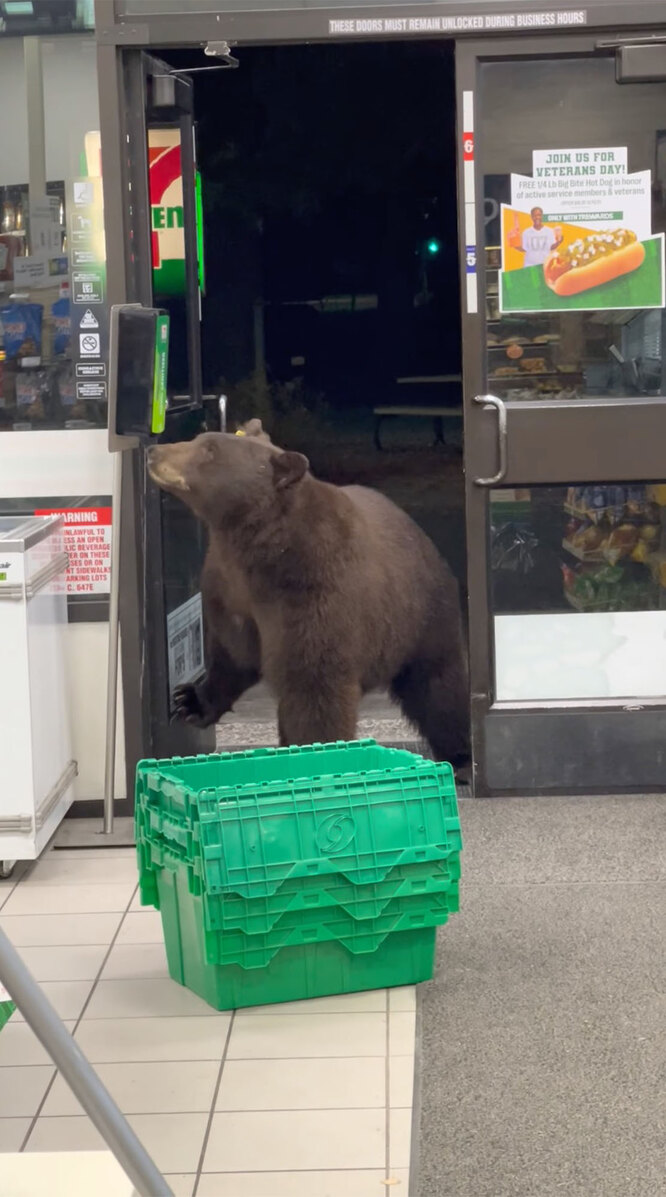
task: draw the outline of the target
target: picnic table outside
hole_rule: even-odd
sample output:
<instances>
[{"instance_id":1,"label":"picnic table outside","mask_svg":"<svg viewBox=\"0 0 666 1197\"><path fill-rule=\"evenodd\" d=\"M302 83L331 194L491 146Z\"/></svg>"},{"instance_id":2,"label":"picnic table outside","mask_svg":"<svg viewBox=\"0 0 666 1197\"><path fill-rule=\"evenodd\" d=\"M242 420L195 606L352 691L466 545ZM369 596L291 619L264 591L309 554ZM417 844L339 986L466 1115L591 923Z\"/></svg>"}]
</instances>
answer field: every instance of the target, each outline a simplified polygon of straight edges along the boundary
<instances>
[{"instance_id":1,"label":"picnic table outside","mask_svg":"<svg viewBox=\"0 0 666 1197\"><path fill-rule=\"evenodd\" d=\"M375 419L374 440L376 448L381 451L383 447L381 441L381 428L384 421L389 418L426 418L432 420L434 432L433 445L446 443L444 432L444 419L462 419L462 403L453 404L397 405L382 405L372 408ZM462 374L443 374L432 376L413 376L396 379L397 385L415 385L462 384Z\"/></svg>"}]
</instances>

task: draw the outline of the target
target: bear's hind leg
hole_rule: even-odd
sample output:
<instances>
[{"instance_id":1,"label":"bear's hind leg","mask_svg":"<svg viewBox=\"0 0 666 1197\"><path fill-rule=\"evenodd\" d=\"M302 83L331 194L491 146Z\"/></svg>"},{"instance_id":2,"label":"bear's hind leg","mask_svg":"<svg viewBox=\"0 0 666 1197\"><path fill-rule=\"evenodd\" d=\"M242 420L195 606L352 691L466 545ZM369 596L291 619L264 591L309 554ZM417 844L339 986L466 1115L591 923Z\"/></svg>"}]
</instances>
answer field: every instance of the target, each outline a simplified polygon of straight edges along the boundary
<instances>
[{"instance_id":1,"label":"bear's hind leg","mask_svg":"<svg viewBox=\"0 0 666 1197\"><path fill-rule=\"evenodd\" d=\"M337 686L329 680L324 688L318 684L307 687L294 682L294 688L280 696L278 707L278 721L280 746L303 745L314 743L327 743L339 740L350 741L355 739L360 697L360 688L356 682L342 682Z\"/></svg>"},{"instance_id":2,"label":"bear's hind leg","mask_svg":"<svg viewBox=\"0 0 666 1197\"><path fill-rule=\"evenodd\" d=\"M234 703L250 688L260 680L260 672L253 668L238 666L219 642L212 640L207 646L207 671L199 683L179 686L174 691L174 718L204 728L216 722L233 707Z\"/></svg>"},{"instance_id":3,"label":"bear's hind leg","mask_svg":"<svg viewBox=\"0 0 666 1197\"><path fill-rule=\"evenodd\" d=\"M469 760L470 745L469 728L469 699L466 667L461 654L438 665L431 662L418 662L407 665L391 684L391 696L397 701L406 717L429 744L435 760L461 765Z\"/></svg>"}]
</instances>

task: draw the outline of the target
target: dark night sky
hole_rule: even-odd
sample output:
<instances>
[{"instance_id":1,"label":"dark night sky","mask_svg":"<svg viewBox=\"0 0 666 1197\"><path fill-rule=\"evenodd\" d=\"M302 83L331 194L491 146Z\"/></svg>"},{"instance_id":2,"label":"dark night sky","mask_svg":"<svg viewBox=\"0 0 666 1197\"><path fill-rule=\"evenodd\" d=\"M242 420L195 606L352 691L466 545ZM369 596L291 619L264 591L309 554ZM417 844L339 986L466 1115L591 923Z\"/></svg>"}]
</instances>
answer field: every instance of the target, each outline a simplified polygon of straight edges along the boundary
<instances>
[{"instance_id":1,"label":"dark night sky","mask_svg":"<svg viewBox=\"0 0 666 1197\"><path fill-rule=\"evenodd\" d=\"M347 318L319 317L314 339L333 341L337 366L347 372L443 371L459 367L459 313L456 230L455 115L452 52L442 42L282 47L237 50L240 69L194 75L199 163L204 182L207 282L203 332L204 368L209 386L220 376L243 376L251 365L251 307L253 297L271 301L318 298L327 294L378 294L379 312ZM309 343L312 314L295 308L275 319L269 307L266 320L269 363L278 373L289 356ZM429 267L430 305L416 309L413 298L420 289L419 248L430 235L440 240L443 249ZM175 66L209 65L212 60L192 51L165 55ZM327 361L333 354L320 345Z\"/></svg>"}]
</instances>

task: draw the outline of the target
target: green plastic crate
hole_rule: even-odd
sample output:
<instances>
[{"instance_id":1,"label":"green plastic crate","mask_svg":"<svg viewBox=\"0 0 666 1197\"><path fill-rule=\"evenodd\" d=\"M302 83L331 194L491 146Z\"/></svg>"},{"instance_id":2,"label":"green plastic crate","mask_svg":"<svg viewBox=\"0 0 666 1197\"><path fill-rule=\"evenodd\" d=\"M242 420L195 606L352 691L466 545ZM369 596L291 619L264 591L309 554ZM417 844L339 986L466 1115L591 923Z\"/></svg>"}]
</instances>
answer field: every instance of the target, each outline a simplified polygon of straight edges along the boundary
<instances>
[{"instance_id":1,"label":"green plastic crate","mask_svg":"<svg viewBox=\"0 0 666 1197\"><path fill-rule=\"evenodd\" d=\"M207 927L224 930L240 930L252 935L270 932L287 912L298 912L311 921L330 916L330 908L336 907L359 920L376 918L389 909L407 913L414 902L450 889L460 879L460 862L458 853L444 860L399 867L391 871L383 882L366 885L355 885L341 876L293 878L283 883L273 896L246 899L238 894L228 893L221 896L206 894L201 863L197 858L191 865L181 851L163 843L146 842L138 846L140 866L140 889L142 903L159 907L157 876L160 869L186 870L189 891L195 896L204 896Z\"/></svg>"},{"instance_id":2,"label":"green plastic crate","mask_svg":"<svg viewBox=\"0 0 666 1197\"><path fill-rule=\"evenodd\" d=\"M0 1032L12 1015L15 1009L14 1004L10 1001L0 1001Z\"/></svg>"},{"instance_id":3,"label":"green plastic crate","mask_svg":"<svg viewBox=\"0 0 666 1197\"><path fill-rule=\"evenodd\" d=\"M287 879L340 874L357 885L381 882L398 866L444 859L462 848L452 767L399 750L382 748L371 741L299 749L263 749L254 752L140 763L137 770L136 819L137 841L165 842L180 848L191 861L197 856L202 860L204 888L208 894L232 892L248 898L272 896Z\"/></svg>"},{"instance_id":4,"label":"green plastic crate","mask_svg":"<svg viewBox=\"0 0 666 1197\"><path fill-rule=\"evenodd\" d=\"M300 912L285 913L270 932L262 934L248 934L239 930L224 930L211 925L205 896L199 897L192 895L184 872L169 872L165 870L158 877L159 907L165 927L173 913L187 906L194 911L194 916L203 933L206 961L211 964L222 965L236 964L247 970L266 968L283 948L336 940L342 944L354 955L375 952L390 934L401 931L413 931L444 924L450 914L458 911L458 887L456 883L443 893L430 896L427 902L414 902L407 911L389 909L375 919L357 920L340 910L314 921L304 921Z\"/></svg>"},{"instance_id":5,"label":"green plastic crate","mask_svg":"<svg viewBox=\"0 0 666 1197\"><path fill-rule=\"evenodd\" d=\"M142 901L161 909L170 974L220 1009L276 1002L420 981L432 976L435 930L458 906L460 831L452 769L409 753L365 741L290 749L268 749L206 757L142 762L137 768L136 829Z\"/></svg>"},{"instance_id":6,"label":"green plastic crate","mask_svg":"<svg viewBox=\"0 0 666 1197\"><path fill-rule=\"evenodd\" d=\"M200 911L181 874L171 874L172 882L163 892L162 917L170 976L191 990L215 1008L221 1010L300 1000L370 989L413 984L431 979L434 969L435 927L389 934L376 951L355 954L334 940L286 947L277 953L266 968L244 968L237 964L223 966L210 963L207 956L208 946Z\"/></svg>"}]
</instances>

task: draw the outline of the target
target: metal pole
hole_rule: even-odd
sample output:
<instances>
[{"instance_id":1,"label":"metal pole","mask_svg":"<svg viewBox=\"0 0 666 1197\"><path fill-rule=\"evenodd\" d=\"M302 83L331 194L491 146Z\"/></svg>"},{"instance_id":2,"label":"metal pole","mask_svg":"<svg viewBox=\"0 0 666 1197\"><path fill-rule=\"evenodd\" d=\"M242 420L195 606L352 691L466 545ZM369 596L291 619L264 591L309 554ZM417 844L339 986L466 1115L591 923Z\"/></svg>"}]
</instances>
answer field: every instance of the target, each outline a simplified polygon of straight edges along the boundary
<instances>
[{"instance_id":1,"label":"metal pole","mask_svg":"<svg viewBox=\"0 0 666 1197\"><path fill-rule=\"evenodd\" d=\"M254 367L255 373L261 381L265 381L266 377L265 332L265 322L264 303L263 299L255 299L253 306L253 333L254 355Z\"/></svg>"},{"instance_id":2,"label":"metal pole","mask_svg":"<svg viewBox=\"0 0 666 1197\"><path fill-rule=\"evenodd\" d=\"M106 1142L109 1148L142 1197L173 1197L172 1191L76 1043L67 1031L5 934L0 927L0 978L14 1002Z\"/></svg>"},{"instance_id":3,"label":"metal pole","mask_svg":"<svg viewBox=\"0 0 666 1197\"><path fill-rule=\"evenodd\" d=\"M111 548L107 688L104 800L104 812L103 831L105 835L112 835L114 828L114 804L117 712L119 625L120 543L123 453L118 451L114 453L112 505L112 529Z\"/></svg>"}]
</instances>

